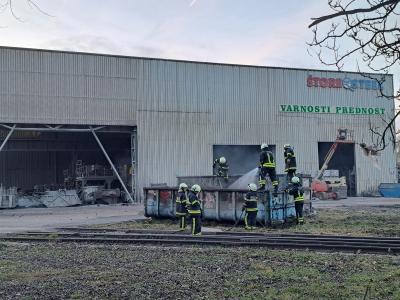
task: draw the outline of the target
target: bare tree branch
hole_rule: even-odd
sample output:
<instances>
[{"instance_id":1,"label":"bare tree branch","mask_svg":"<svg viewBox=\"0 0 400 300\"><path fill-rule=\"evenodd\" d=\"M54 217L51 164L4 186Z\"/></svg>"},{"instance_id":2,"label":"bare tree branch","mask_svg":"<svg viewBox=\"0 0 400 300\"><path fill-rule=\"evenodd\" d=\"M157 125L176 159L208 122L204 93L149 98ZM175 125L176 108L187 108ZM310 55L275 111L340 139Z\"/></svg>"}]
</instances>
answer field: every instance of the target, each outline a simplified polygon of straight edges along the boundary
<instances>
[{"instance_id":1,"label":"bare tree branch","mask_svg":"<svg viewBox=\"0 0 400 300\"><path fill-rule=\"evenodd\" d=\"M0 13L4 13L5 11L9 11L12 16L17 20L21 22L25 22L24 21L16 12L15 7L15 2L17 1L11 0L4 0L0 2ZM20 0L20 2L24 2L32 9L34 9L43 14L49 17L55 17L42 10L41 7L33 0Z\"/></svg>"},{"instance_id":2,"label":"bare tree branch","mask_svg":"<svg viewBox=\"0 0 400 300\"><path fill-rule=\"evenodd\" d=\"M347 10L349 11L344 10L337 13L321 17L315 18L311 18L311 20L315 20L308 27L310 28L322 22L335 18L339 16L346 15L359 14L357 13L369 12L374 11L386 5L393 4L400 1L396 0L389 0L374 6L368 7L370 8L361 9ZM346 7L346 8L351 4L356 1L352 1Z\"/></svg>"},{"instance_id":3,"label":"bare tree branch","mask_svg":"<svg viewBox=\"0 0 400 300\"><path fill-rule=\"evenodd\" d=\"M332 14L310 19L314 22L309 25L313 33L313 40L308 44L313 50L321 63L328 66L335 66L340 71L349 59L361 58L363 63L373 72L388 74L393 66L400 66L400 28L398 24L400 12L399 8L400 0L328 0L328 5L333 12ZM396 139L396 133L394 127L395 120L400 114L395 111L388 119L382 120L382 126L372 126L371 121L369 128L372 135L371 139L377 151L382 151L390 143L395 147ZM377 82L379 87L379 97L384 97L391 101L400 98L400 91L393 93L384 89L385 76L375 75L362 73L362 75ZM327 22L331 20L330 27L325 26Z\"/></svg>"},{"instance_id":4,"label":"bare tree branch","mask_svg":"<svg viewBox=\"0 0 400 300\"><path fill-rule=\"evenodd\" d=\"M54 17L54 16L49 14L43 10L41 8L35 1L31 0L27 0L28 4L32 7L33 7L38 11L43 14L50 17Z\"/></svg>"}]
</instances>

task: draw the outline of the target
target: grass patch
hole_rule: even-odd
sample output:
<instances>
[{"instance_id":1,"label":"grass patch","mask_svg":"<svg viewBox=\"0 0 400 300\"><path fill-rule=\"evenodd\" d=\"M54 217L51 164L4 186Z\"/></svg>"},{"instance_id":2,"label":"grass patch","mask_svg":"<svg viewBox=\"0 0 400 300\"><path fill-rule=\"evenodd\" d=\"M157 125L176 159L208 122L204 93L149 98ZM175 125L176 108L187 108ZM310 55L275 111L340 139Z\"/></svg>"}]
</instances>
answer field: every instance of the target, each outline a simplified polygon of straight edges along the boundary
<instances>
[{"instance_id":1,"label":"grass patch","mask_svg":"<svg viewBox=\"0 0 400 300\"><path fill-rule=\"evenodd\" d=\"M257 231L262 232L281 233L288 232L297 233L324 234L354 235L357 236L400 236L400 220L399 222L400 211L399 207L388 208L376 207L371 207L367 208L346 208L324 209L318 209L317 213L306 217L306 224L299 226L293 225L278 225L273 228L262 228L259 223ZM96 225L90 227L99 228L109 228L125 230L135 229L178 230L178 223L174 220L153 218L143 221L134 221L105 225ZM231 228L234 224L224 224L208 221L204 221L203 226L218 228L222 230L226 230ZM241 222L237 227L232 229L232 231L243 231L243 225Z\"/></svg>"},{"instance_id":2,"label":"grass patch","mask_svg":"<svg viewBox=\"0 0 400 300\"><path fill-rule=\"evenodd\" d=\"M166 247L117 245L47 244L33 244L26 246L16 243L8 246L8 251L0 253L1 268L0 299L16 298L53 299L220 299L362 299L367 289L369 294L367 299L400 299L400 259L395 256L363 255L330 253L330 254L302 251L284 251L249 248Z\"/></svg>"},{"instance_id":3,"label":"grass patch","mask_svg":"<svg viewBox=\"0 0 400 300\"><path fill-rule=\"evenodd\" d=\"M100 228L119 229L123 230L136 229L156 229L163 230L170 229L172 230L177 229L177 221L170 219L164 219L148 218L144 220L134 220L130 221L111 224L91 225L88 227L93 228Z\"/></svg>"},{"instance_id":4,"label":"grass patch","mask_svg":"<svg viewBox=\"0 0 400 300\"><path fill-rule=\"evenodd\" d=\"M48 235L48 238L53 239L57 239L59 236L59 234L57 233L52 233Z\"/></svg>"}]
</instances>

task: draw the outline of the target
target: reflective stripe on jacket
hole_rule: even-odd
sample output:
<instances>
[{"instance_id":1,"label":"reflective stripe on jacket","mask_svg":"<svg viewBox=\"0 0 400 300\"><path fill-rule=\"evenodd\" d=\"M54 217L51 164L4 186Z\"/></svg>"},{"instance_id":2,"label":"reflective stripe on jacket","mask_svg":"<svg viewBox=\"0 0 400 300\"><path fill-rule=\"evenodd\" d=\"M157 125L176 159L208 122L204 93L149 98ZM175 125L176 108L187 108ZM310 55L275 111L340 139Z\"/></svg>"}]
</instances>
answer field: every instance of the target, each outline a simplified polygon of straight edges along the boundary
<instances>
[{"instance_id":1,"label":"reflective stripe on jacket","mask_svg":"<svg viewBox=\"0 0 400 300\"><path fill-rule=\"evenodd\" d=\"M246 193L245 197L245 201L244 206L246 211L249 212L254 211L258 211L257 202L258 200L257 193L253 191L249 191L251 192Z\"/></svg>"},{"instance_id":2,"label":"reflective stripe on jacket","mask_svg":"<svg viewBox=\"0 0 400 300\"><path fill-rule=\"evenodd\" d=\"M288 191L290 195L293 195L295 203L296 202L304 201L304 192L302 187L298 184L293 184L293 185Z\"/></svg>"},{"instance_id":3,"label":"reflective stripe on jacket","mask_svg":"<svg viewBox=\"0 0 400 300\"><path fill-rule=\"evenodd\" d=\"M260 165L263 167L271 168L275 168L275 163L273 155L271 151L262 151L260 155Z\"/></svg>"},{"instance_id":4,"label":"reflective stripe on jacket","mask_svg":"<svg viewBox=\"0 0 400 300\"><path fill-rule=\"evenodd\" d=\"M189 203L187 193L183 191L178 191L178 193L176 199L176 215L185 215L187 212L187 207Z\"/></svg>"},{"instance_id":5,"label":"reflective stripe on jacket","mask_svg":"<svg viewBox=\"0 0 400 300\"><path fill-rule=\"evenodd\" d=\"M289 170L294 170L294 172L297 168L296 159L293 149L289 148L290 149L285 149L284 153L285 163L285 172L287 172Z\"/></svg>"},{"instance_id":6,"label":"reflective stripe on jacket","mask_svg":"<svg viewBox=\"0 0 400 300\"><path fill-rule=\"evenodd\" d=\"M189 201L188 210L189 214L201 214L201 203L198 197L194 192L190 191L188 197L188 203Z\"/></svg>"}]
</instances>

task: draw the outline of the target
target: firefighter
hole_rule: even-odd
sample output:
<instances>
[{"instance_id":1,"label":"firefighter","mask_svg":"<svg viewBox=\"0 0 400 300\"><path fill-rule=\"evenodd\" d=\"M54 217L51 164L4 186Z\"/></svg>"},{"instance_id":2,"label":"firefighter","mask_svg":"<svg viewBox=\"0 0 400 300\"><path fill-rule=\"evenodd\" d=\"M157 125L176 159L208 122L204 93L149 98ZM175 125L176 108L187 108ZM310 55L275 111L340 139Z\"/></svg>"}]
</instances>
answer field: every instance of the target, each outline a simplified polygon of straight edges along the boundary
<instances>
[{"instance_id":1,"label":"firefighter","mask_svg":"<svg viewBox=\"0 0 400 300\"><path fill-rule=\"evenodd\" d=\"M179 186L178 193L176 199L176 215L179 220L179 229L183 231L184 230L186 229L187 225L186 219L187 217L187 207L189 203L188 198L188 187L185 183L181 183Z\"/></svg>"},{"instance_id":2,"label":"firefighter","mask_svg":"<svg viewBox=\"0 0 400 300\"><path fill-rule=\"evenodd\" d=\"M191 231L192 235L201 235L201 203L198 196L201 191L201 187L196 184L192 186L190 191L188 195L188 211L191 221Z\"/></svg>"},{"instance_id":3,"label":"firefighter","mask_svg":"<svg viewBox=\"0 0 400 300\"><path fill-rule=\"evenodd\" d=\"M222 177L226 179L228 178L228 173L229 167L228 165L225 157L221 157L214 160L213 165L213 169L217 168L216 173L216 175Z\"/></svg>"},{"instance_id":4,"label":"firefighter","mask_svg":"<svg viewBox=\"0 0 400 300\"><path fill-rule=\"evenodd\" d=\"M255 229L256 227L256 221L258 209L257 204L258 197L257 196L257 188L256 184L252 183L251 182L248 186L249 191L246 193L245 198L245 203L243 204L242 211L246 210L245 211L245 219L244 217L245 225L245 229L250 230Z\"/></svg>"},{"instance_id":5,"label":"firefighter","mask_svg":"<svg viewBox=\"0 0 400 300\"><path fill-rule=\"evenodd\" d=\"M295 208L296 214L296 218L297 224L304 224L303 210L304 202L304 192L302 187L300 181L299 177L295 176L291 179L292 185L287 188L288 193L294 197Z\"/></svg>"},{"instance_id":6,"label":"firefighter","mask_svg":"<svg viewBox=\"0 0 400 300\"><path fill-rule=\"evenodd\" d=\"M279 183L277 178L276 171L275 166L276 168L274 157L267 144L263 143L261 146L260 162L259 171L259 186L260 184L259 190L263 191L265 189L266 183L266 178L267 174L268 174L274 188L274 192L273 193L274 197L276 197L278 189L278 185Z\"/></svg>"},{"instance_id":7,"label":"firefighter","mask_svg":"<svg viewBox=\"0 0 400 300\"><path fill-rule=\"evenodd\" d=\"M285 171L287 174L287 181L288 183L292 181L291 180L295 175L297 167L296 162L296 158L294 152L294 151L290 144L285 144L284 147L285 170Z\"/></svg>"}]
</instances>

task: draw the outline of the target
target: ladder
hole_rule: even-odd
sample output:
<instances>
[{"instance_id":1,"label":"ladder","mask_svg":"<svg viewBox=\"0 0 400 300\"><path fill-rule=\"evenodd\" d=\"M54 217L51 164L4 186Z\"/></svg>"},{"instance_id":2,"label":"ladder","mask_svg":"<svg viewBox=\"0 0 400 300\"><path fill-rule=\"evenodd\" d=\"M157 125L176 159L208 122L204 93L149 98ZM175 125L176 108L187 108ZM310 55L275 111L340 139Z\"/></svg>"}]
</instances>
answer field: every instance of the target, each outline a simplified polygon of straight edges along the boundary
<instances>
[{"instance_id":1,"label":"ladder","mask_svg":"<svg viewBox=\"0 0 400 300\"><path fill-rule=\"evenodd\" d=\"M324 172L328 167L328 165L334 154L337 149L338 145L341 143L354 143L353 140L353 131L351 130L341 128L339 129L338 130L338 134L335 141L330 148L324 159L324 162L315 179L320 180L322 177Z\"/></svg>"},{"instance_id":2,"label":"ladder","mask_svg":"<svg viewBox=\"0 0 400 300\"><path fill-rule=\"evenodd\" d=\"M339 142L337 141L334 143L333 143L329 150L324 159L324 162L316 177L316 179L320 180L321 179L324 172L328 167L328 165L334 154L337 148Z\"/></svg>"}]
</instances>

